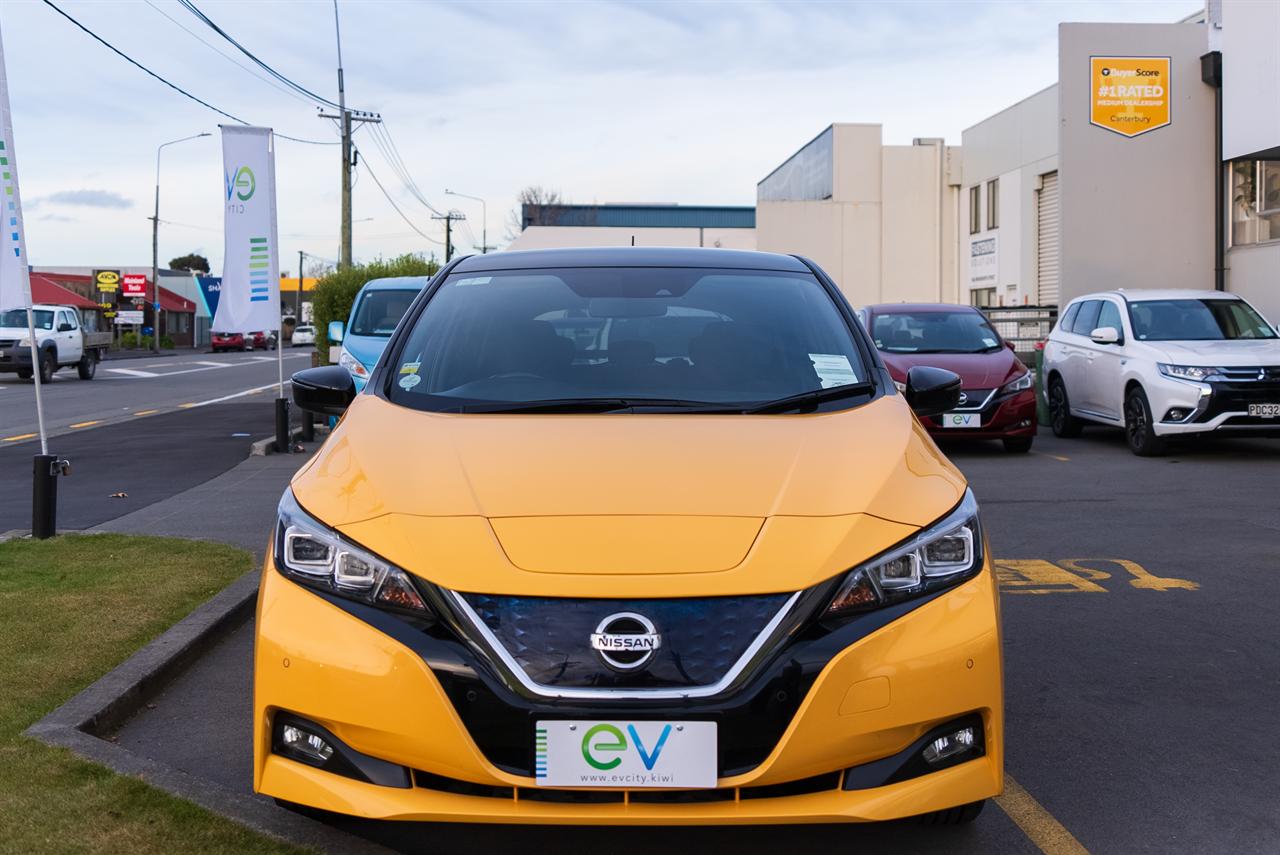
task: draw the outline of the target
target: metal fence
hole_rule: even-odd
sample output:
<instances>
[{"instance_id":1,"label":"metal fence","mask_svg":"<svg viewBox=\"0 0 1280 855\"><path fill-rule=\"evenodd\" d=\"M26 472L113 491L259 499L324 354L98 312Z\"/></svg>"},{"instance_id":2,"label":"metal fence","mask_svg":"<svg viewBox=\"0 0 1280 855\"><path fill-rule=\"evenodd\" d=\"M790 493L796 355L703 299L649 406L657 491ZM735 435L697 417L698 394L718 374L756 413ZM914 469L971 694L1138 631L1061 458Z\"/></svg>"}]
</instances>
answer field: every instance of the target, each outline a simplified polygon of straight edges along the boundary
<instances>
[{"instance_id":1,"label":"metal fence","mask_svg":"<svg viewBox=\"0 0 1280 855\"><path fill-rule=\"evenodd\" d=\"M980 309L997 332L1007 341L1013 343L1017 354L1030 364L1036 348L1036 344L1045 340L1048 336L1056 320L1058 312L1057 307L1017 306L1008 307L988 307Z\"/></svg>"}]
</instances>

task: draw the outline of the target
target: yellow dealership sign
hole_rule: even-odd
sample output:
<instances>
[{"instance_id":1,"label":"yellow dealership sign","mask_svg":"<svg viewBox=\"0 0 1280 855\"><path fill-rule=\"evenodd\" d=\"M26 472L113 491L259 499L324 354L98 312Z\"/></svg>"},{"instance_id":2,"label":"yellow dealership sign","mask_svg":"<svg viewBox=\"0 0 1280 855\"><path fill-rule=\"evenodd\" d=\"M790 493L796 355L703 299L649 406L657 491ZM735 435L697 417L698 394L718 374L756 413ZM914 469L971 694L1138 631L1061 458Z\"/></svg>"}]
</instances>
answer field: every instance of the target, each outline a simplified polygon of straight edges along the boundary
<instances>
[{"instance_id":1,"label":"yellow dealership sign","mask_svg":"<svg viewBox=\"0 0 1280 855\"><path fill-rule=\"evenodd\" d=\"M1127 137L1133 137L1170 124L1171 119L1170 96L1170 57L1098 57L1091 57L1091 123Z\"/></svg>"}]
</instances>

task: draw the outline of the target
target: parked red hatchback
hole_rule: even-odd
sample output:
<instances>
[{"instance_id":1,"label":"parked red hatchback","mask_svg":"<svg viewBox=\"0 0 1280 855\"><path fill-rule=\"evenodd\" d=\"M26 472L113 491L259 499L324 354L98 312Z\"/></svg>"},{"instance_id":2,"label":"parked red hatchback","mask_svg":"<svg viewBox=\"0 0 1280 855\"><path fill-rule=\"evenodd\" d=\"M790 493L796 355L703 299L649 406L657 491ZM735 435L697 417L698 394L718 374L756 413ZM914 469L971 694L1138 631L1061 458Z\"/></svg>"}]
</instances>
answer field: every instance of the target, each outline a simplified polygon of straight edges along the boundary
<instances>
[{"instance_id":1,"label":"parked red hatchback","mask_svg":"<svg viewBox=\"0 0 1280 855\"><path fill-rule=\"evenodd\" d=\"M931 433L952 438L1001 439L1007 452L1029 452L1036 432L1036 400L1032 374L976 308L946 304L885 304L868 306L860 313L895 383L902 389L909 369L920 364L954 371L961 377L963 394L956 410L922 420Z\"/></svg>"},{"instance_id":2,"label":"parked red hatchback","mask_svg":"<svg viewBox=\"0 0 1280 855\"><path fill-rule=\"evenodd\" d=\"M242 333L234 332L213 332L211 338L212 349L215 354L225 351L242 351L247 349L245 337Z\"/></svg>"}]
</instances>

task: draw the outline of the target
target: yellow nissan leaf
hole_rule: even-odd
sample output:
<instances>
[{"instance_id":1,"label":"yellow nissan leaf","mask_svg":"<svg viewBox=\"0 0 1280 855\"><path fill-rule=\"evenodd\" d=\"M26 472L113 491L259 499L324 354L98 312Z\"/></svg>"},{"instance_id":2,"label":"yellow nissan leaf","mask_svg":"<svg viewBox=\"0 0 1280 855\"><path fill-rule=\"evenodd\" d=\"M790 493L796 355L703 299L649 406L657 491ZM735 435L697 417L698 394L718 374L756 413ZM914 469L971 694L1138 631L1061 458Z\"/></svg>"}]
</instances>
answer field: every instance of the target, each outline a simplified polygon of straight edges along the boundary
<instances>
[{"instance_id":1,"label":"yellow nissan leaf","mask_svg":"<svg viewBox=\"0 0 1280 855\"><path fill-rule=\"evenodd\" d=\"M258 601L255 656L254 787L284 804L378 819L547 824L710 824L874 821L917 816L944 823L970 822L1003 786L1003 689L997 585L974 496L916 418L953 409L961 386L951 372L915 366L900 393L838 288L819 267L800 257L726 250L625 248L501 253L463 258L444 268L416 297L360 394L342 367L315 368L293 375L296 406L342 419L281 499Z\"/></svg>"}]
</instances>

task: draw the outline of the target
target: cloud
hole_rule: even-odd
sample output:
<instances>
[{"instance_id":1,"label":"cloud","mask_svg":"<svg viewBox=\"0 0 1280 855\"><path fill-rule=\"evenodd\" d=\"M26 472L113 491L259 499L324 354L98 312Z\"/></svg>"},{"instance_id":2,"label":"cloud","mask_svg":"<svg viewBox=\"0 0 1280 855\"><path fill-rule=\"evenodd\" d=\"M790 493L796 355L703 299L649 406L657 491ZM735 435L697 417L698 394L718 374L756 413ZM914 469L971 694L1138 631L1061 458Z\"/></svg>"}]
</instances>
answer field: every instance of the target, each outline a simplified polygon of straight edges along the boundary
<instances>
[{"instance_id":1,"label":"cloud","mask_svg":"<svg viewBox=\"0 0 1280 855\"><path fill-rule=\"evenodd\" d=\"M47 203L70 206L118 209L126 209L133 206L133 201L113 191L89 189L59 191L32 201L26 205L28 209Z\"/></svg>"},{"instance_id":2,"label":"cloud","mask_svg":"<svg viewBox=\"0 0 1280 855\"><path fill-rule=\"evenodd\" d=\"M62 223L79 222L76 218L54 213L50 213L37 218L41 221L46 222L57 222Z\"/></svg>"}]
</instances>

